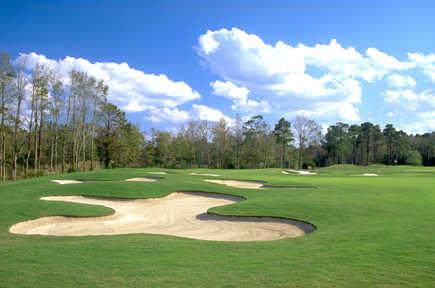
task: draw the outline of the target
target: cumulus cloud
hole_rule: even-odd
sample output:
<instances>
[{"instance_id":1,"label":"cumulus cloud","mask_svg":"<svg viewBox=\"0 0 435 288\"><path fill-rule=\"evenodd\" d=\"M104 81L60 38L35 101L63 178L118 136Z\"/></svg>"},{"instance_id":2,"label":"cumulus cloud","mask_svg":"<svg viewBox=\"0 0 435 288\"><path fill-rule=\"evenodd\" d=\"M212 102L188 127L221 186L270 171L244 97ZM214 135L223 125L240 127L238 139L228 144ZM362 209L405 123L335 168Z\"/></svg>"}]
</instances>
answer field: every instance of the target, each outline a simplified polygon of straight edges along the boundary
<instances>
[{"instance_id":1,"label":"cumulus cloud","mask_svg":"<svg viewBox=\"0 0 435 288\"><path fill-rule=\"evenodd\" d=\"M401 71L415 67L415 61L401 61L375 48L368 48L364 55L360 53L353 47L343 47L334 39L327 44L318 44L311 46L300 44L293 46L280 40L275 44L267 44L257 35L249 34L242 30L235 28L231 30L223 29L215 31L208 31L199 37L197 50L199 55L210 70L220 76L225 82L219 81L227 86L233 85L238 88L245 87L244 94L262 95L263 100L273 105L271 111L294 113L300 110L317 118L335 118L335 120L359 120L357 104L361 102L362 92L361 81L370 82L380 79L394 71ZM212 85L214 95L223 92ZM242 90L232 89L240 94Z\"/></svg>"},{"instance_id":2,"label":"cumulus cloud","mask_svg":"<svg viewBox=\"0 0 435 288\"><path fill-rule=\"evenodd\" d=\"M254 114L267 113L292 117L296 115L305 115L325 123L336 121L359 121L364 90L377 81L382 85L386 84L383 93L376 95L384 99L386 117L409 119L407 129L434 129L435 94L432 88L421 87L421 75L408 71L413 69L426 75L430 81L435 82L435 54L409 53L405 62L373 47L361 52L353 47L342 46L337 40L333 39L327 43L311 45L292 44L281 41L274 43L266 43L262 38L239 29L208 31L199 37L196 49L203 63L219 79L210 83L211 94L206 97L222 97L229 100L232 110L241 113L243 120ZM191 88L187 83L169 78L163 74L149 74L131 67L126 63L100 62L91 62L82 58L67 57L59 60L50 59L38 53L21 54L16 61L26 60L26 69L31 70L40 62L55 71L63 82L68 85L70 71L74 69L103 80L110 86L108 99L126 112L143 112L146 119L156 123L171 123L176 124L192 120L219 121L222 117L231 125L233 121L229 114L230 109L221 110L207 106L211 102L202 101L200 105L193 102L201 98L200 93Z\"/></svg>"},{"instance_id":3,"label":"cumulus cloud","mask_svg":"<svg viewBox=\"0 0 435 288\"><path fill-rule=\"evenodd\" d=\"M389 117L400 116L400 118L407 120L405 124L399 125L402 129L410 133L421 133L435 130L435 94L429 90L425 90L418 92L412 89L400 89L396 90L387 90L383 93L384 97L384 102L388 104L390 108L394 108L397 113L388 113Z\"/></svg>"},{"instance_id":4,"label":"cumulus cloud","mask_svg":"<svg viewBox=\"0 0 435 288\"><path fill-rule=\"evenodd\" d=\"M417 66L421 68L426 75L429 76L432 81L435 82L435 54L430 54L426 55L419 53L409 53L408 56L410 60L414 62Z\"/></svg>"},{"instance_id":5,"label":"cumulus cloud","mask_svg":"<svg viewBox=\"0 0 435 288\"><path fill-rule=\"evenodd\" d=\"M399 125L399 128L411 134L421 134L429 132L434 132L435 130L435 118L431 118L429 119L420 119L417 121L409 123L403 125Z\"/></svg>"},{"instance_id":6,"label":"cumulus cloud","mask_svg":"<svg viewBox=\"0 0 435 288\"><path fill-rule=\"evenodd\" d=\"M177 108L162 107L164 108L160 108L150 109L149 112L149 116L145 117L145 118L150 120L154 122L158 122L167 121L171 122L176 123L184 122L190 119L190 116L188 112Z\"/></svg>"},{"instance_id":7,"label":"cumulus cloud","mask_svg":"<svg viewBox=\"0 0 435 288\"><path fill-rule=\"evenodd\" d=\"M428 90L425 90L419 93L418 93L411 89L406 89L404 90L386 90L384 93L384 101L387 103L393 103L401 105L405 109L410 110L414 110L419 107L423 109L435 109L435 95Z\"/></svg>"},{"instance_id":8,"label":"cumulus cloud","mask_svg":"<svg viewBox=\"0 0 435 288\"><path fill-rule=\"evenodd\" d=\"M200 98L200 94L184 82L171 80L165 75L147 74L131 67L126 63L98 62L92 63L86 59L69 57L59 60L50 59L42 55L34 53L20 54L16 61L24 61L26 70L32 71L38 63L44 65L56 73L59 78L65 85L69 85L69 73L73 70L85 72L89 75L102 80L109 86L109 92L108 99L127 112L145 112L145 119L152 121L153 123L166 122L177 124L192 120L218 121L223 118L230 124L234 121L220 110L203 105L194 104L184 110L179 107L184 104ZM249 92L246 88L234 86L223 87L219 93L242 103L253 105L251 100L247 98ZM218 89L219 84L215 87Z\"/></svg>"},{"instance_id":9,"label":"cumulus cloud","mask_svg":"<svg viewBox=\"0 0 435 288\"><path fill-rule=\"evenodd\" d=\"M399 74L393 74L388 76L388 82L390 86L390 87L398 89L408 88L412 88L415 87L416 83L416 81L410 76L403 76Z\"/></svg>"},{"instance_id":10,"label":"cumulus cloud","mask_svg":"<svg viewBox=\"0 0 435 288\"><path fill-rule=\"evenodd\" d=\"M43 64L57 73L61 80L67 85L69 80L68 76L71 70L75 70L85 72L89 75L102 80L110 87L108 97L110 101L121 107L124 111L131 112L147 111L151 113L151 117L161 112L164 114L169 111L179 111L176 107L190 101L200 98L200 94L183 81L173 81L163 74L148 74L131 67L126 63L100 62L93 63L83 58L66 57L63 59L57 60L49 59L42 55L34 53L28 54L20 54L17 61L24 61L26 70L33 70L37 63ZM182 118L186 115L178 114Z\"/></svg>"},{"instance_id":11,"label":"cumulus cloud","mask_svg":"<svg viewBox=\"0 0 435 288\"><path fill-rule=\"evenodd\" d=\"M366 53L368 57L371 61L371 65L376 68L379 68L385 71L403 70L407 69L412 68L416 65L412 62L402 62L397 59L396 58L381 51L375 48L368 48L366 52Z\"/></svg>"},{"instance_id":12,"label":"cumulus cloud","mask_svg":"<svg viewBox=\"0 0 435 288\"><path fill-rule=\"evenodd\" d=\"M213 94L225 97L229 99L236 100L246 100L250 91L247 88L243 87L239 87L233 83L229 81L224 82L220 81L216 80L218 81L212 82L211 81L210 85L213 89Z\"/></svg>"},{"instance_id":13,"label":"cumulus cloud","mask_svg":"<svg viewBox=\"0 0 435 288\"><path fill-rule=\"evenodd\" d=\"M353 47L344 48L333 38L329 44L317 44L311 47L300 44L296 47L301 51L301 56L305 59L305 63L309 66L316 66L333 75L335 79L359 78L369 82L380 79L391 71L398 70L403 70L411 68L416 65L411 62L402 62L395 58L375 48L367 48L365 56L361 54Z\"/></svg>"},{"instance_id":14,"label":"cumulus cloud","mask_svg":"<svg viewBox=\"0 0 435 288\"><path fill-rule=\"evenodd\" d=\"M217 80L218 81L211 82L210 85L213 89L212 94L224 97L233 101L232 109L238 111L246 112L251 113L255 113L270 112L271 108L270 104L263 100L258 101L248 98L248 94L251 92L245 87L240 87L229 81L224 82Z\"/></svg>"},{"instance_id":15,"label":"cumulus cloud","mask_svg":"<svg viewBox=\"0 0 435 288\"><path fill-rule=\"evenodd\" d=\"M166 107L158 109L152 109L146 119L153 121L155 123L161 122L182 123L189 121L205 120L206 121L215 122L219 121L224 118L227 123L232 124L234 120L230 117L226 115L221 111L217 109L205 105L199 104L193 104L191 108L187 110L184 110L176 108L168 108Z\"/></svg>"},{"instance_id":16,"label":"cumulus cloud","mask_svg":"<svg viewBox=\"0 0 435 288\"><path fill-rule=\"evenodd\" d=\"M217 109L212 108L205 105L193 104L192 106L193 110L191 114L192 114L192 118L196 120L204 120L214 122L221 121L219 120L224 119L227 123L231 124L233 121L233 119L227 116L221 111Z\"/></svg>"},{"instance_id":17,"label":"cumulus cloud","mask_svg":"<svg viewBox=\"0 0 435 288\"><path fill-rule=\"evenodd\" d=\"M416 80L410 76L405 76L398 74L393 74L388 76L388 82L389 88L383 92L384 102L389 105L389 108L393 108L395 112L388 113L388 117L395 117L399 119L403 119L405 122L399 125L404 130L410 133L422 133L435 130L435 94L433 89L418 89ZM424 55L419 53L409 53L408 57L410 61L435 83L435 54Z\"/></svg>"},{"instance_id":18,"label":"cumulus cloud","mask_svg":"<svg viewBox=\"0 0 435 288\"><path fill-rule=\"evenodd\" d=\"M344 118L349 120L347 121L358 121L360 120L358 108L354 107L352 104L346 103L319 102L308 106L310 109L301 109L288 112L286 115L287 118L292 118L296 116L305 116L311 118L318 118L329 119L327 118L337 119Z\"/></svg>"}]
</instances>

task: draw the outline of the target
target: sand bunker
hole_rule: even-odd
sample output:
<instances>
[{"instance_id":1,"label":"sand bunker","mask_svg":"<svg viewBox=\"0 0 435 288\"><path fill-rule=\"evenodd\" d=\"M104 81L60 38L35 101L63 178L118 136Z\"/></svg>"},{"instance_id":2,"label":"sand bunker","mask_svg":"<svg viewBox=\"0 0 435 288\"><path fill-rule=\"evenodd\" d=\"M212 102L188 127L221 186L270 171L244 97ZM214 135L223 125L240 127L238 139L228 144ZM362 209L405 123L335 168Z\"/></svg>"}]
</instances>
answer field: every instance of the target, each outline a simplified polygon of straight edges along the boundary
<instances>
[{"instance_id":1,"label":"sand bunker","mask_svg":"<svg viewBox=\"0 0 435 288\"><path fill-rule=\"evenodd\" d=\"M130 178L125 180L125 181L134 182L154 182L158 180L154 178L140 177L136 177L138 178Z\"/></svg>"},{"instance_id":2,"label":"sand bunker","mask_svg":"<svg viewBox=\"0 0 435 288\"><path fill-rule=\"evenodd\" d=\"M372 176L376 176L375 177L380 175L373 173L365 173L363 174L358 175L361 176L370 176L368 177Z\"/></svg>"},{"instance_id":3,"label":"sand bunker","mask_svg":"<svg viewBox=\"0 0 435 288\"><path fill-rule=\"evenodd\" d=\"M164 175L168 173L166 172L148 172L146 173L157 175Z\"/></svg>"},{"instance_id":4,"label":"sand bunker","mask_svg":"<svg viewBox=\"0 0 435 288\"><path fill-rule=\"evenodd\" d=\"M79 184L84 182L77 180L51 180L49 181L57 183L61 185L70 184Z\"/></svg>"},{"instance_id":5,"label":"sand bunker","mask_svg":"<svg viewBox=\"0 0 435 288\"><path fill-rule=\"evenodd\" d=\"M316 172L312 172L304 170L298 170L288 169L281 172L284 174L290 174L307 175L314 175L318 174Z\"/></svg>"},{"instance_id":6,"label":"sand bunker","mask_svg":"<svg viewBox=\"0 0 435 288\"><path fill-rule=\"evenodd\" d=\"M249 181L233 180L221 180L207 179L203 181L205 181L211 183L229 186L230 187L240 188L251 189L263 189L264 187L264 183L258 182Z\"/></svg>"},{"instance_id":7,"label":"sand bunker","mask_svg":"<svg viewBox=\"0 0 435 288\"><path fill-rule=\"evenodd\" d=\"M95 198L79 196L56 196L42 197L41 200L56 201L62 201L104 206L114 209L115 213L109 216L97 217L65 217L61 216L45 217L15 224L9 229L10 233L32 235L73 236L104 235L111 235L139 233L171 235L189 238L208 240L227 241L263 241L287 238L298 237L314 230L314 226L305 222L271 217L253 217L219 216L206 213L208 209L212 207L231 204L243 200L239 197L211 193L183 192L176 192L162 198L142 199L132 200L105 198Z\"/></svg>"},{"instance_id":8,"label":"sand bunker","mask_svg":"<svg viewBox=\"0 0 435 288\"><path fill-rule=\"evenodd\" d=\"M201 176L205 176L214 177L218 177L221 175L216 174L204 173L191 173L188 175Z\"/></svg>"}]
</instances>

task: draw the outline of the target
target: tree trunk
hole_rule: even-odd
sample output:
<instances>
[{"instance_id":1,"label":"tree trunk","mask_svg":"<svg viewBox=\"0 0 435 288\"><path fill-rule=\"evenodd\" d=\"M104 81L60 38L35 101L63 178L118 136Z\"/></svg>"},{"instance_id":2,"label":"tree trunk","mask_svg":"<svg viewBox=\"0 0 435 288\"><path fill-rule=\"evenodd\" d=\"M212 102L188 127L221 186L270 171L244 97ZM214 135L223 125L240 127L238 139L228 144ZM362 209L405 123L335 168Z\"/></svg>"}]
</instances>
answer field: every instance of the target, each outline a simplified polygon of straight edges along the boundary
<instances>
[{"instance_id":1,"label":"tree trunk","mask_svg":"<svg viewBox=\"0 0 435 288\"><path fill-rule=\"evenodd\" d=\"M302 169L302 154L303 144L302 137L299 137L299 141L298 158L298 168L301 169Z\"/></svg>"},{"instance_id":2,"label":"tree trunk","mask_svg":"<svg viewBox=\"0 0 435 288\"><path fill-rule=\"evenodd\" d=\"M82 136L82 171L85 171L86 169L86 144L85 146L86 140L85 130L83 127Z\"/></svg>"},{"instance_id":3,"label":"tree trunk","mask_svg":"<svg viewBox=\"0 0 435 288\"><path fill-rule=\"evenodd\" d=\"M65 167L66 147L65 139L66 137L66 129L63 129L62 146L62 159L61 172L62 174L65 173Z\"/></svg>"},{"instance_id":4,"label":"tree trunk","mask_svg":"<svg viewBox=\"0 0 435 288\"><path fill-rule=\"evenodd\" d=\"M5 122L4 124L5 116L5 87L1 86L3 87L0 87L1 91L1 102L0 106L1 112L1 123L0 121L1 128L1 138L0 149L1 157L0 162L1 160L0 167L0 171L1 183L5 182L5 154L5 138L6 140L5 133L5 126L4 128Z\"/></svg>"},{"instance_id":5,"label":"tree trunk","mask_svg":"<svg viewBox=\"0 0 435 288\"><path fill-rule=\"evenodd\" d=\"M282 146L282 151L281 164L281 168L284 168L285 156L286 151L285 147L286 145L284 142Z\"/></svg>"},{"instance_id":6,"label":"tree trunk","mask_svg":"<svg viewBox=\"0 0 435 288\"><path fill-rule=\"evenodd\" d=\"M55 128L54 135L54 167L56 174L58 171L58 120L56 115L54 130Z\"/></svg>"},{"instance_id":7,"label":"tree trunk","mask_svg":"<svg viewBox=\"0 0 435 288\"><path fill-rule=\"evenodd\" d=\"M367 137L366 146L366 165L369 165L369 156L370 152L369 154L370 150L370 139L371 138Z\"/></svg>"},{"instance_id":8,"label":"tree trunk","mask_svg":"<svg viewBox=\"0 0 435 288\"><path fill-rule=\"evenodd\" d=\"M18 97L17 108L15 117L13 143L13 154L12 159L13 157L12 170L12 177L13 181L16 181L17 177L17 168L18 148L18 131L20 118L21 102L22 98L19 94Z\"/></svg>"},{"instance_id":9,"label":"tree trunk","mask_svg":"<svg viewBox=\"0 0 435 288\"><path fill-rule=\"evenodd\" d=\"M41 162L42 150L41 146L42 140L43 120L44 122L43 111L44 107L43 106L42 100L41 98L40 109L40 121L38 135L38 157L37 168L38 174L40 170L41 172Z\"/></svg>"},{"instance_id":10,"label":"tree trunk","mask_svg":"<svg viewBox=\"0 0 435 288\"><path fill-rule=\"evenodd\" d=\"M53 167L54 157L54 138L51 132L50 147L50 171L52 172L54 171Z\"/></svg>"}]
</instances>

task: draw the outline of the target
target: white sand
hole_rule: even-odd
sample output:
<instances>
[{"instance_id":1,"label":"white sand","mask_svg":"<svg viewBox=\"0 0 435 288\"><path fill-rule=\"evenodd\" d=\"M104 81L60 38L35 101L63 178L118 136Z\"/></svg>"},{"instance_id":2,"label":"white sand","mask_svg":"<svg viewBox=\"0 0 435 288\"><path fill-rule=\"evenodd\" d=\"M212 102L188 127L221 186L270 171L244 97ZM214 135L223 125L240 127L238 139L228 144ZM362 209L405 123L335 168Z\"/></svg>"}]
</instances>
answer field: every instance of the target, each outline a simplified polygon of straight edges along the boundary
<instances>
[{"instance_id":1,"label":"white sand","mask_svg":"<svg viewBox=\"0 0 435 288\"><path fill-rule=\"evenodd\" d=\"M165 172L148 172L146 173L158 175L164 175L168 173Z\"/></svg>"},{"instance_id":2,"label":"white sand","mask_svg":"<svg viewBox=\"0 0 435 288\"><path fill-rule=\"evenodd\" d=\"M142 233L171 235L189 238L208 240L229 241L263 241L303 236L305 232L294 224L307 225L300 222L274 218L213 216L205 213L209 208L238 202L242 199L237 197L203 193L186 193L176 192L162 198L130 200L119 200L99 198L91 198L80 196L58 196L42 197L41 200L56 201L62 201L105 206L115 210L113 215L101 217L66 217L60 216L46 217L18 223L10 227L9 231L15 234L65 236L111 235L137 233Z\"/></svg>"},{"instance_id":3,"label":"white sand","mask_svg":"<svg viewBox=\"0 0 435 288\"><path fill-rule=\"evenodd\" d=\"M153 182L157 181L156 179L152 178L140 177L136 177L138 178L130 178L125 180L125 181L134 182Z\"/></svg>"},{"instance_id":4,"label":"white sand","mask_svg":"<svg viewBox=\"0 0 435 288\"><path fill-rule=\"evenodd\" d=\"M264 185L263 183L257 182L246 181L228 180L219 180L207 179L203 181L205 181L211 183L229 186L230 187L240 188L251 189L263 189Z\"/></svg>"},{"instance_id":5,"label":"white sand","mask_svg":"<svg viewBox=\"0 0 435 288\"><path fill-rule=\"evenodd\" d=\"M221 175L216 174L204 173L190 173L190 175L199 176L205 176L214 177L218 177Z\"/></svg>"},{"instance_id":6,"label":"white sand","mask_svg":"<svg viewBox=\"0 0 435 288\"><path fill-rule=\"evenodd\" d=\"M51 180L49 181L57 183L61 185L70 184L79 184L84 182L77 180Z\"/></svg>"},{"instance_id":7,"label":"white sand","mask_svg":"<svg viewBox=\"0 0 435 288\"><path fill-rule=\"evenodd\" d=\"M368 177L372 176L376 176L375 177L380 175L373 173L365 173L358 176L370 176Z\"/></svg>"},{"instance_id":8,"label":"white sand","mask_svg":"<svg viewBox=\"0 0 435 288\"><path fill-rule=\"evenodd\" d=\"M290 174L307 175L315 175L318 173L314 172L313 172L305 170L300 170L288 169L281 172L284 174Z\"/></svg>"}]
</instances>

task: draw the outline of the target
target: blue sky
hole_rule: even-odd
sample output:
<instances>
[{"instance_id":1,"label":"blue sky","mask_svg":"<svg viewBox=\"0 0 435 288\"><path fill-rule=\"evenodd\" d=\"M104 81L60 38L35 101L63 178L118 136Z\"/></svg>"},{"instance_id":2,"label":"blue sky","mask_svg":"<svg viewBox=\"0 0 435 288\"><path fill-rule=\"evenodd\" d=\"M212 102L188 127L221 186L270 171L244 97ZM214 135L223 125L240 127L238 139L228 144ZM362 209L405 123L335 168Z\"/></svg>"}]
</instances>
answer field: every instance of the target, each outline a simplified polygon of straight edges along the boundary
<instances>
[{"instance_id":1,"label":"blue sky","mask_svg":"<svg viewBox=\"0 0 435 288\"><path fill-rule=\"evenodd\" d=\"M37 61L45 63L61 74L72 68L83 70L94 76L105 79L111 88L110 99L127 112L128 118L145 129L152 127L170 129L189 120L214 120L224 117L231 123L237 113L244 117L260 113L272 124L281 116L307 115L325 125L341 121L352 123L371 121L383 125L389 122L410 132L435 131L435 38L433 33L435 25L435 3L431 1L146 1L0 1L0 50L6 50L15 58L26 57L29 70Z\"/></svg>"}]
</instances>

